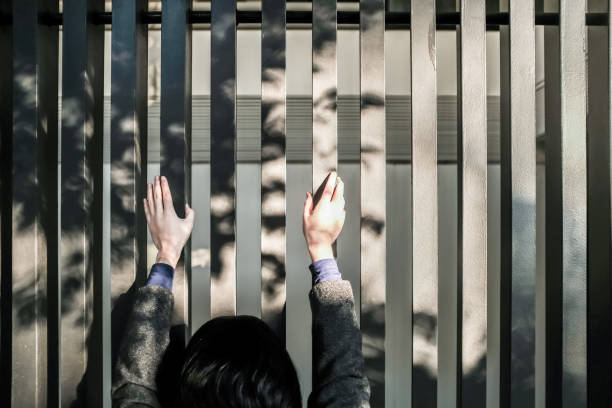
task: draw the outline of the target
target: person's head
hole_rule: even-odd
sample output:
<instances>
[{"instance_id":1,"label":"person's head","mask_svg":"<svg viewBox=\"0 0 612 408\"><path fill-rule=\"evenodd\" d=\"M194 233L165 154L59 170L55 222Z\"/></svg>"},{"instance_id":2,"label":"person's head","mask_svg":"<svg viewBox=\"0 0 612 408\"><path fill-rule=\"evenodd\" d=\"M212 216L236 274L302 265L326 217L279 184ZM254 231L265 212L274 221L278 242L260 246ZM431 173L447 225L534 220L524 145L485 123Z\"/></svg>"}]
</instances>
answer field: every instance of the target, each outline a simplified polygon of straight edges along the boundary
<instances>
[{"instance_id":1,"label":"person's head","mask_svg":"<svg viewBox=\"0 0 612 408\"><path fill-rule=\"evenodd\" d=\"M265 407L301 407L301 396L297 374L287 351L273 332L262 320L249 316L215 318L206 323L194 334L187 347L179 384L177 406L182 407L228 407L254 408Z\"/></svg>"}]
</instances>

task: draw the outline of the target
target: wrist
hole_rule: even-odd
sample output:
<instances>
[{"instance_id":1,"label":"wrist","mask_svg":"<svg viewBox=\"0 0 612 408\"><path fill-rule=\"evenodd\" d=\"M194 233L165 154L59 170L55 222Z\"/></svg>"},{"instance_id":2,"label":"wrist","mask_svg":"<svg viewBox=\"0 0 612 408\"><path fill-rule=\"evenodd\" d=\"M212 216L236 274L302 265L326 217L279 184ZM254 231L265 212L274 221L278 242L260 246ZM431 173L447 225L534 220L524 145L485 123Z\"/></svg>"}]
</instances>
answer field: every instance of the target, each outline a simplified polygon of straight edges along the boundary
<instances>
[{"instance_id":1,"label":"wrist","mask_svg":"<svg viewBox=\"0 0 612 408\"><path fill-rule=\"evenodd\" d=\"M156 263L164 263L169 265L176 270L176 266L178 262L181 253L177 253L160 250L157 254L156 259Z\"/></svg>"},{"instance_id":2,"label":"wrist","mask_svg":"<svg viewBox=\"0 0 612 408\"><path fill-rule=\"evenodd\" d=\"M331 245L308 245L308 249L312 262L315 262L321 259L329 258L334 259L334 253Z\"/></svg>"}]
</instances>

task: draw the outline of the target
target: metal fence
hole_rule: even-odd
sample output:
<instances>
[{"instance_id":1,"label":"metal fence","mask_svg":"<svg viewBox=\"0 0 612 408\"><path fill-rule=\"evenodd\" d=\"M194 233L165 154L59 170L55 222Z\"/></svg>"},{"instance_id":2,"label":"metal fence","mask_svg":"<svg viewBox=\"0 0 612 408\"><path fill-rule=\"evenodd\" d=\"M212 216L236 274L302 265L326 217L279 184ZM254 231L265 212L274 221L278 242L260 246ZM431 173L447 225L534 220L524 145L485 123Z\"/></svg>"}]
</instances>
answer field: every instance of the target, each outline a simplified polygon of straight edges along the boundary
<instances>
[{"instance_id":1,"label":"metal fence","mask_svg":"<svg viewBox=\"0 0 612 408\"><path fill-rule=\"evenodd\" d=\"M355 9L340 9L336 0L312 0L312 10L293 9L283 0L262 0L260 9L237 9L236 0L212 0L209 8L193 10L191 0L163 0L161 12L149 11L147 0L113 1L110 13L102 0L63 0L61 14L58 0L4 0L0 1L1 261L0 399L2 406L110 406L110 384L113 362L134 287L143 284L147 273L147 234L141 200L145 193L149 144L147 128L148 25L161 24L161 86L159 104L160 173L168 177L179 216L196 191L206 190L207 203L197 215L203 232L197 251L188 244L178 266L174 285L173 344L182 345L205 319L245 312L259 316L278 333L297 363L305 396L310 389L310 319L306 298L309 282L298 214L303 197L293 194L318 184L329 169L352 168L347 184L354 185L345 234L354 237L338 243L339 261L357 296L366 370L372 389L372 407L490 406L605 407L612 406L611 127L610 79L612 75L609 0L437 0L411 0L404 11L392 11L384 0L361 0ZM242 181L237 157L237 26L261 28L261 77L259 150L243 160ZM385 92L385 34L394 29L409 30L411 93L404 142L389 145L390 99ZM359 30L360 102L351 118L359 138L354 159L339 160L340 110L349 105L338 94L337 32L341 25ZM193 25L210 32L210 142L206 167L192 172L192 76ZM311 116L290 120L286 85L287 25L311 29L312 75ZM457 30L456 142L450 149L439 144L436 30ZM499 150L491 154L487 93L486 30L499 31L501 96ZM545 134L536 135L536 24L545 26ZM112 30L111 57L110 146L103 137L104 25ZM313 138L299 141L313 156L292 153L288 135L299 120L308 122ZM449 194L440 176L442 163L456 164L456 193ZM500 167L498 191L491 190L487 175L492 165ZM500 242L493 248L487 233L497 222ZM537 165L545 170L545 191L537 190ZM110 181L104 178L104 149L110 150ZM545 253L545 273L537 274L537 253ZM249 252L254 264L239 266L240 252ZM440 274L440 264L454 263L453 276ZM449 231L457 234L454 248L442 244ZM498 215L486 200L494 194L500 205ZM440 215L442 208L454 208L454 219ZM61 66L61 105L58 101L58 62ZM537 233L545 238L545 248L536 244ZM438 318L444 308L454 316ZM405 154L392 151L403 143Z\"/></svg>"}]
</instances>

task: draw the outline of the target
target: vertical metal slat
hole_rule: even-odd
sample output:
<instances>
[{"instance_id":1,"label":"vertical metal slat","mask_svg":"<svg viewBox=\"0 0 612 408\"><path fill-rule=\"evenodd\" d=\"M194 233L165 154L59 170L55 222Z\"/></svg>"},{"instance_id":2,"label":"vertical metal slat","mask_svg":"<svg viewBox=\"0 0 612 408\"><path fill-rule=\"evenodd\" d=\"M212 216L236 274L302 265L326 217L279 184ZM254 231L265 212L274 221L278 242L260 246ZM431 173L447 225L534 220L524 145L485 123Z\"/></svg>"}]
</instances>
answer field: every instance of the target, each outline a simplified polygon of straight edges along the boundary
<instances>
[{"instance_id":1,"label":"vertical metal slat","mask_svg":"<svg viewBox=\"0 0 612 408\"><path fill-rule=\"evenodd\" d=\"M562 300L562 381L561 388L563 406L586 406L586 321L587 317L586 296L586 173L586 33L585 20L586 4L585 0L560 0L560 59L561 131L560 138L562 167L558 169L562 188L560 223L562 224L562 235L556 238L562 240L562 275L563 279Z\"/></svg>"},{"instance_id":2,"label":"vertical metal slat","mask_svg":"<svg viewBox=\"0 0 612 408\"><path fill-rule=\"evenodd\" d=\"M141 16L147 9L147 2L143 0L130 2L113 2L113 12L111 62L111 126L110 131L111 177L111 297L114 303L118 296L126 292L135 281L141 285L146 277L146 223L142 202L146 194L147 147L147 58L148 52L147 45L148 27L143 22Z\"/></svg>"},{"instance_id":3,"label":"vertical metal slat","mask_svg":"<svg viewBox=\"0 0 612 408\"><path fill-rule=\"evenodd\" d=\"M608 5L608 90L608 101L609 105L608 126L609 124L608 134L610 138L609 152L610 162L610 173L609 178L610 182L610 200L611 206L610 210L611 212L610 217L612 220L612 0L609 0ZM611 236L612 234L612 227L611 229ZM612 235L610 239L612 240Z\"/></svg>"},{"instance_id":4,"label":"vertical metal slat","mask_svg":"<svg viewBox=\"0 0 612 408\"><path fill-rule=\"evenodd\" d=\"M337 26L337 0L313 0L312 5L312 69L313 127L312 131L313 139L313 192L323 180L328 172L337 168L337 62L336 58Z\"/></svg>"},{"instance_id":5,"label":"vertical metal slat","mask_svg":"<svg viewBox=\"0 0 612 408\"><path fill-rule=\"evenodd\" d=\"M413 406L435 406L437 399L438 356L437 326L438 322L438 261L437 142L436 30L436 16L435 3L428 0L411 0L411 36L412 138L412 239L413 251L412 276L413 286L412 399Z\"/></svg>"},{"instance_id":6,"label":"vertical metal slat","mask_svg":"<svg viewBox=\"0 0 612 408\"><path fill-rule=\"evenodd\" d=\"M12 203L12 128L13 118L12 97L13 73L12 14L13 0L0 1L0 54L5 56L4 64L0 64L0 94L11 96L0 99L0 225L0 404L4 406L11 406L12 331Z\"/></svg>"},{"instance_id":7,"label":"vertical metal slat","mask_svg":"<svg viewBox=\"0 0 612 408\"><path fill-rule=\"evenodd\" d=\"M486 383L487 349L486 345L487 319L486 309L487 287L487 100L486 77L486 5L484 0L460 0L461 24L457 31L459 49L458 90L458 226L458 343L457 404L467 407L486 407Z\"/></svg>"},{"instance_id":8,"label":"vertical metal slat","mask_svg":"<svg viewBox=\"0 0 612 408\"><path fill-rule=\"evenodd\" d=\"M546 206L546 337L546 402L551 406L585 406L587 402L586 383L586 238L586 105L585 56L586 40L585 17L586 1L571 2L561 1L559 5L560 15L560 27L546 29L546 151Z\"/></svg>"},{"instance_id":9,"label":"vertical metal slat","mask_svg":"<svg viewBox=\"0 0 612 408\"><path fill-rule=\"evenodd\" d=\"M385 20L385 0L360 0L360 29L361 133L360 199L361 301L361 327L363 335L363 347L365 359L365 374L369 378L371 390L371 406L381 407L385 406L385 313L386 291L386 170L385 131L385 46L384 42Z\"/></svg>"},{"instance_id":10,"label":"vertical metal slat","mask_svg":"<svg viewBox=\"0 0 612 408\"><path fill-rule=\"evenodd\" d=\"M104 11L103 0L65 0L63 6L63 43L61 155L62 159L61 178L61 252L62 256L61 289L62 314L61 333L61 405L69 405L78 398L79 403L98 407L103 402L102 379L102 303L104 295L102 281L102 166L103 136L102 132L103 108L103 56L104 26L94 24L89 17L91 13ZM77 387L86 371L87 375L86 387L77 394Z\"/></svg>"},{"instance_id":11,"label":"vertical metal slat","mask_svg":"<svg viewBox=\"0 0 612 408\"><path fill-rule=\"evenodd\" d=\"M261 152L261 200L261 235L262 301L262 318L277 334L285 342L285 319L284 308L286 300L286 199L285 195L286 177L286 80L285 74L286 64L285 60L286 38L286 0L263 0L262 5L262 92L261 127L262 131Z\"/></svg>"},{"instance_id":12,"label":"vertical metal slat","mask_svg":"<svg viewBox=\"0 0 612 408\"><path fill-rule=\"evenodd\" d=\"M106 333L111 342L112 362L118 350L125 325L125 317L127 302L117 302L121 295L126 293L132 285L142 286L146 277L147 229L142 200L146 195L147 165L147 113L148 27L142 22L141 14L147 10L147 2L143 0L130 2L113 2L113 14L111 56L111 115L110 138L111 181L110 188L110 229L110 291L111 305L115 318L111 325L111 333Z\"/></svg>"},{"instance_id":13,"label":"vertical metal slat","mask_svg":"<svg viewBox=\"0 0 612 408\"><path fill-rule=\"evenodd\" d=\"M185 217L185 203L191 203L191 35L191 25L187 17L191 9L191 0L165 0L162 4L161 57L160 134L160 158L161 174L167 178L170 185L176 213L180 217ZM191 270L191 245L189 240L186 244L176 269L173 287L174 301L173 324L186 324L186 333L176 333L180 336L189 336L191 324L191 315L189 306L190 286L189 274Z\"/></svg>"},{"instance_id":14,"label":"vertical metal slat","mask_svg":"<svg viewBox=\"0 0 612 408\"><path fill-rule=\"evenodd\" d=\"M10 368L12 372L10 396L13 405L43 406L57 404L59 395L58 378L58 350L57 277L58 254L57 237L57 85L58 39L57 28L39 24L39 14L58 11L57 0L13 2L12 24L13 33L12 136L12 192L7 192L12 201L12 286L12 344Z\"/></svg>"},{"instance_id":15,"label":"vertical metal slat","mask_svg":"<svg viewBox=\"0 0 612 408\"><path fill-rule=\"evenodd\" d=\"M38 8L35 1L13 3L13 5L13 110L13 165L11 172L13 176L12 191L12 228L12 290L13 294L12 335L11 406L28 405L43 406L45 398L45 387L38 387L39 382L44 385L44 370L38 361L41 356L44 364L45 354L39 355L38 351L46 342L46 334L38 332L42 328L39 303L45 288L38 285L39 279L45 279L44 272L46 262L40 251L45 251L45 240L41 230L41 219L37 177L40 164L37 159L38 119L38 92L39 80L37 73L37 18ZM26 305L30 313L28 321L21 321L19 312L22 303L27 297L20 296L20 293L29 294L30 304ZM24 177L20 182L15 176Z\"/></svg>"},{"instance_id":16,"label":"vertical metal slat","mask_svg":"<svg viewBox=\"0 0 612 408\"><path fill-rule=\"evenodd\" d=\"M57 161L59 148L58 127L58 69L59 57L58 52L59 42L58 27L42 24L39 17L38 39L39 43L39 60L38 69L40 80L39 99L40 108L38 130L41 136L38 149L44 157L38 159L45 161L41 165L38 177L40 186L39 190L45 195L41 211L43 228L47 245L46 252L46 291L47 301L45 305L46 311L43 315L46 320L47 338L46 350L47 358L46 364L47 396L46 406L52 406L59 403L60 393L60 326L61 316L59 262L59 220L57 216L59 200L58 193L58 165ZM39 0L40 11L44 14L57 12L59 7L58 0Z\"/></svg>"},{"instance_id":17,"label":"vertical metal slat","mask_svg":"<svg viewBox=\"0 0 612 408\"><path fill-rule=\"evenodd\" d=\"M545 242L545 278L546 296L545 319L546 325L545 334L546 338L545 353L545 399L547 406L561 406L561 351L562 317L561 307L562 299L562 255L562 241L558 238L562 235L561 208L561 178L559 174L561 167L561 149L560 136L561 132L560 111L560 39L558 26L544 27L545 33L545 54L544 58L546 83L545 92L546 165L545 170L545 195L546 199L545 218L546 237ZM558 11L559 0L545 0L545 9L549 12Z\"/></svg>"},{"instance_id":18,"label":"vertical metal slat","mask_svg":"<svg viewBox=\"0 0 612 408\"><path fill-rule=\"evenodd\" d=\"M110 297L114 320L110 326L111 332L106 334L111 343L111 362L118 351L125 325L125 316L129 302L117 302L121 295L125 294L132 285L142 286L146 277L147 229L142 200L146 195L147 165L147 112L148 28L141 18L142 13L147 12L147 2L142 0L127 2L114 2L112 16L111 71L111 101L110 146L111 173L110 190ZM110 378L104 380L110 382Z\"/></svg>"},{"instance_id":19,"label":"vertical metal slat","mask_svg":"<svg viewBox=\"0 0 612 408\"><path fill-rule=\"evenodd\" d=\"M510 25L500 28L502 98L501 117L502 122L501 151L501 242L500 347L500 406L528 406L534 404L535 392L535 274L536 267L535 240L536 189L535 120L535 33L533 0L511 0L505 2L510 14Z\"/></svg>"},{"instance_id":20,"label":"vertical metal slat","mask_svg":"<svg viewBox=\"0 0 612 408\"><path fill-rule=\"evenodd\" d=\"M312 7L312 185L314 193L329 171L337 169L337 60L336 56L337 30L337 0L312 0ZM317 387L316 373L313 369L313 388Z\"/></svg>"},{"instance_id":21,"label":"vertical metal slat","mask_svg":"<svg viewBox=\"0 0 612 408\"><path fill-rule=\"evenodd\" d=\"M401 407L410 405L412 361L410 352L412 320L410 313L412 306L411 278L410 273L412 261L412 245L407 245L411 228L411 176L410 165L406 163L388 163L387 168L387 209L387 245L386 270L387 276L385 334L385 405Z\"/></svg>"},{"instance_id":22,"label":"vertical metal slat","mask_svg":"<svg viewBox=\"0 0 612 408\"><path fill-rule=\"evenodd\" d=\"M236 224L235 196L236 184L236 6L236 0L213 0L211 6L211 162L211 316L236 315Z\"/></svg>"},{"instance_id":23,"label":"vertical metal slat","mask_svg":"<svg viewBox=\"0 0 612 408\"><path fill-rule=\"evenodd\" d=\"M610 167L609 98L609 86L602 86L609 83L609 65L601 63L608 60L608 28L604 26L594 27L587 27L588 42L587 101L587 211L587 259L588 275L587 358L588 407L612 407L612 350L610 346L612 339L612 322L610 311L612 307L611 242L610 181ZM607 12L607 0L587 0L588 12Z\"/></svg>"},{"instance_id":24,"label":"vertical metal slat","mask_svg":"<svg viewBox=\"0 0 612 408\"><path fill-rule=\"evenodd\" d=\"M310 161L312 144L312 139L306 134L305 141L287 137L287 156L288 160L298 152L306 152L302 156L305 160L301 163L293 163L287 167L286 201L287 205L286 232L287 255L286 262L287 272L286 289L287 293L286 312L286 346L300 378L303 405L307 406L307 398L312 389L312 351L311 314L309 300L306 295L312 286L311 279L305 271L305 265L309 264L309 257L302 233L302 217L304 198L304 192L312 189L312 170ZM312 70L311 58L313 53L307 51L313 42L309 31L295 31L292 36L286 36L286 75L287 93L291 89L289 84L299 84L305 95L311 90ZM299 98L287 97L286 135L297 132L309 132L312 125L311 97L306 96Z\"/></svg>"}]
</instances>

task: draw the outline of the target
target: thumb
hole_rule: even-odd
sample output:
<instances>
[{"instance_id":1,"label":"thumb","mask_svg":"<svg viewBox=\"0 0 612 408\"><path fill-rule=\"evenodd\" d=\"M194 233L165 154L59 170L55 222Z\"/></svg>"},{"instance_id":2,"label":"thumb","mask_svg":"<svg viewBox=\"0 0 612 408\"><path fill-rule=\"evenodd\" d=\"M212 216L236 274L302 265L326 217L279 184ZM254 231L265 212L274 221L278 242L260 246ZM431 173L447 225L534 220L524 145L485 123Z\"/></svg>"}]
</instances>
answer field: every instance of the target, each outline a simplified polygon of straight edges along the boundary
<instances>
[{"instance_id":1,"label":"thumb","mask_svg":"<svg viewBox=\"0 0 612 408\"><path fill-rule=\"evenodd\" d=\"M185 204L185 221L192 227L193 227L195 219L195 213L193 209L187 204Z\"/></svg>"},{"instance_id":2,"label":"thumb","mask_svg":"<svg viewBox=\"0 0 612 408\"><path fill-rule=\"evenodd\" d=\"M313 198L311 193L307 191L306 195L306 199L304 204L303 217L305 218L309 217L312 210Z\"/></svg>"}]
</instances>

